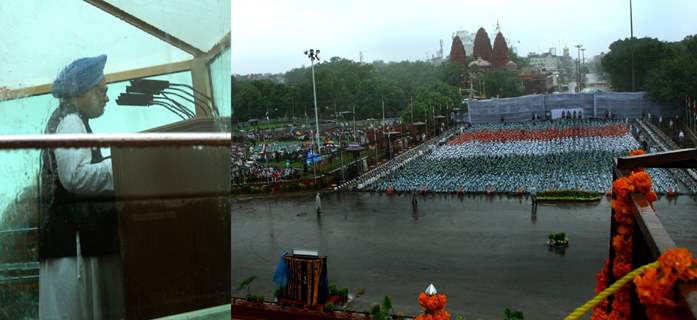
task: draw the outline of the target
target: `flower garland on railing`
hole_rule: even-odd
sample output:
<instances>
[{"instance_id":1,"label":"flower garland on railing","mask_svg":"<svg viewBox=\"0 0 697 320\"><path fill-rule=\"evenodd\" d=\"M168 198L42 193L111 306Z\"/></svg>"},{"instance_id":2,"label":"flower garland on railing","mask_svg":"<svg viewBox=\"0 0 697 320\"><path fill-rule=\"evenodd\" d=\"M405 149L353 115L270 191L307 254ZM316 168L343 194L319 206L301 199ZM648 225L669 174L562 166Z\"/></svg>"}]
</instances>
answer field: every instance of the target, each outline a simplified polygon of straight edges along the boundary
<instances>
[{"instance_id":1,"label":"flower garland on railing","mask_svg":"<svg viewBox=\"0 0 697 320\"><path fill-rule=\"evenodd\" d=\"M425 292L420 292L418 299L419 305L425 309L423 313L417 316L414 320L450 320L450 314L444 309L448 298L443 294L438 294L434 287L431 283Z\"/></svg>"},{"instance_id":2,"label":"flower garland on railing","mask_svg":"<svg viewBox=\"0 0 697 320\"><path fill-rule=\"evenodd\" d=\"M651 189L652 185L651 177L641 168L631 169L631 174L627 177L621 177L612 182L612 191L614 195L611 206L614 212L613 219L617 226L617 230L611 241L615 256L612 262L613 275L615 279L620 279L632 270L632 224L633 218L631 194L636 192L644 195L650 204L656 200L657 196ZM631 288L626 287L614 294L610 313L607 313L608 301L604 300L593 308L593 319L630 319L630 312ZM605 261L603 269L597 274L596 294L607 288L609 271L609 262ZM644 150L634 150L628 155L632 156L645 154Z\"/></svg>"},{"instance_id":3,"label":"flower garland on railing","mask_svg":"<svg viewBox=\"0 0 697 320\"><path fill-rule=\"evenodd\" d=\"M687 249L683 248L674 248L666 251L659 259L659 267L647 269L643 275L634 278L634 282L636 286L636 291L640 301L646 308L647 315L653 320L669 320L690 319L691 315L685 306L685 301L679 298L675 289L675 283L679 280L686 282L694 280L697 280L697 261Z\"/></svg>"}]
</instances>

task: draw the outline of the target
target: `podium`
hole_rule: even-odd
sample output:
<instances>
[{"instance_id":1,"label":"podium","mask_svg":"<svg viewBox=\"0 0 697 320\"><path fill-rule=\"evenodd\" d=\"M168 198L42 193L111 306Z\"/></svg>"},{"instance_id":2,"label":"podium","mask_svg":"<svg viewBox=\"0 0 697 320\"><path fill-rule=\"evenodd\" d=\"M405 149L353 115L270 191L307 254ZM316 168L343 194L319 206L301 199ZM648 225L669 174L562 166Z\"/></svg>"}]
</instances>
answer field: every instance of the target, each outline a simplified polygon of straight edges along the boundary
<instances>
[{"instance_id":1,"label":"podium","mask_svg":"<svg viewBox=\"0 0 697 320\"><path fill-rule=\"evenodd\" d=\"M123 267L126 311L128 319L146 319L182 313L229 303L230 295L231 246L230 195L230 162L229 147L153 147L145 148L112 149L112 160L120 242ZM211 119L192 119L149 130L147 132L216 132L220 126Z\"/></svg>"},{"instance_id":2,"label":"podium","mask_svg":"<svg viewBox=\"0 0 697 320\"><path fill-rule=\"evenodd\" d=\"M326 256L320 257L311 257L291 255L283 258L290 272L287 285L283 293L283 301L298 303L308 307L315 307L324 303L328 295L327 270L327 260Z\"/></svg>"}]
</instances>

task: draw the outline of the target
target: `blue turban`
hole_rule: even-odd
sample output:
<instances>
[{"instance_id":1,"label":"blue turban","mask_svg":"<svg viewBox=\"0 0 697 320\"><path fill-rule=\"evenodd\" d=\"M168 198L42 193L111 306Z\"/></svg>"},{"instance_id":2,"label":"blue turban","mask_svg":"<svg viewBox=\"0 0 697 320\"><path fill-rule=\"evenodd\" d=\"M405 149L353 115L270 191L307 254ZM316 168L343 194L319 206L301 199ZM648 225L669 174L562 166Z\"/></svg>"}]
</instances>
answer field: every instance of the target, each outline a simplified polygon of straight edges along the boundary
<instances>
[{"instance_id":1,"label":"blue turban","mask_svg":"<svg viewBox=\"0 0 697 320\"><path fill-rule=\"evenodd\" d=\"M57 98L66 98L79 96L83 94L91 88L97 85L104 77L103 71L107 58L106 54L95 57L88 57L79 59L74 61L63 69L59 74L53 83L52 90L53 96Z\"/></svg>"}]
</instances>

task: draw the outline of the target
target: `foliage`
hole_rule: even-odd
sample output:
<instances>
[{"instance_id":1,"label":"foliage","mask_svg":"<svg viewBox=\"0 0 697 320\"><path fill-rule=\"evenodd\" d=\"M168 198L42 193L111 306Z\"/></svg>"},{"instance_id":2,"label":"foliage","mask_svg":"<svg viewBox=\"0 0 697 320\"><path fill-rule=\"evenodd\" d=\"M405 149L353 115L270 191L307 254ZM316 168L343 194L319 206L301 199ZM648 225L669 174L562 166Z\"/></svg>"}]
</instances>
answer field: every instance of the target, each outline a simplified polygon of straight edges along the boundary
<instances>
[{"instance_id":1,"label":"foliage","mask_svg":"<svg viewBox=\"0 0 697 320\"><path fill-rule=\"evenodd\" d=\"M256 276L252 274L252 276L245 278L235 290L240 291L246 288L247 289L246 300L252 302L264 303L264 297L263 295L259 295L251 294L250 291L251 284L256 280Z\"/></svg>"},{"instance_id":2,"label":"foliage","mask_svg":"<svg viewBox=\"0 0 697 320\"><path fill-rule=\"evenodd\" d=\"M441 72L441 79L446 83L451 86L456 87L464 87L465 82L467 78L467 69L466 65L457 63L447 62L442 64L440 68Z\"/></svg>"},{"instance_id":3,"label":"foliage","mask_svg":"<svg viewBox=\"0 0 697 320\"><path fill-rule=\"evenodd\" d=\"M697 91L697 75L697 36L692 35L685 38L684 40L673 45L674 51L674 55L669 59L662 59L655 68L649 71L648 78L646 81L647 90L650 96L656 100L673 105L679 105L683 103L685 95L694 95Z\"/></svg>"},{"instance_id":4,"label":"foliage","mask_svg":"<svg viewBox=\"0 0 697 320\"><path fill-rule=\"evenodd\" d=\"M548 244L552 246L567 246L568 244L568 240L564 232L561 233L553 233L549 234L548 239Z\"/></svg>"},{"instance_id":5,"label":"foliage","mask_svg":"<svg viewBox=\"0 0 697 320\"><path fill-rule=\"evenodd\" d=\"M265 298L263 295L247 294L246 296L246 300L251 302L262 303L264 302Z\"/></svg>"},{"instance_id":6,"label":"foliage","mask_svg":"<svg viewBox=\"0 0 697 320\"><path fill-rule=\"evenodd\" d=\"M390 319L393 312L392 303L389 297L385 296L382 305L374 305L370 312L373 320L385 320Z\"/></svg>"},{"instance_id":7,"label":"foliage","mask_svg":"<svg viewBox=\"0 0 697 320\"><path fill-rule=\"evenodd\" d=\"M634 215L632 209L634 205L631 195L635 193L643 193L650 206L656 199L656 195L652 190L651 176L640 168L634 168L629 176L621 177L613 181L612 186L613 199L611 204L613 211L612 218L613 224L617 226L616 234L612 236L611 245L614 255L612 261L606 261L601 271L596 277L596 294L608 288L609 268L609 263L612 263L612 276L616 279L620 279L632 270L632 227ZM631 294L631 288L626 286L614 293L611 302L605 298L593 308L593 319L620 319L629 318ZM644 154L644 150L635 150L630 152L630 156ZM611 305L611 311L607 307Z\"/></svg>"},{"instance_id":8,"label":"foliage","mask_svg":"<svg viewBox=\"0 0 697 320\"><path fill-rule=\"evenodd\" d=\"M339 289L334 283L330 283L329 288L329 295L332 296L339 296L343 298L349 297L348 296L348 288L344 288L346 287Z\"/></svg>"},{"instance_id":9,"label":"foliage","mask_svg":"<svg viewBox=\"0 0 697 320\"><path fill-rule=\"evenodd\" d=\"M645 37L646 38L640 38L617 40L610 45L610 52L605 55L601 61L601 65L609 77L610 84L615 91L631 91L632 87L632 50L634 63L636 91L646 91L648 87L649 74L651 70L658 66L661 59L669 59L674 55L670 45L657 39Z\"/></svg>"},{"instance_id":10,"label":"foliage","mask_svg":"<svg viewBox=\"0 0 697 320\"><path fill-rule=\"evenodd\" d=\"M524 317L523 312L515 310L512 310L508 308L505 308L504 311L504 320L524 320Z\"/></svg>"},{"instance_id":11,"label":"foliage","mask_svg":"<svg viewBox=\"0 0 697 320\"><path fill-rule=\"evenodd\" d=\"M240 284L236 290L239 291L243 290L246 287L249 293L249 288L251 284L256 278L256 277L257 276L253 275L249 277L244 279Z\"/></svg>"},{"instance_id":12,"label":"foliage","mask_svg":"<svg viewBox=\"0 0 697 320\"><path fill-rule=\"evenodd\" d=\"M522 95L524 93L522 84L516 72L508 70L500 70L494 71L482 75L481 80L482 87L477 89L482 89L487 97L513 97Z\"/></svg>"},{"instance_id":13,"label":"foliage","mask_svg":"<svg viewBox=\"0 0 697 320\"><path fill-rule=\"evenodd\" d=\"M337 287L335 283L330 283L328 287L329 289L329 295L338 295L338 291Z\"/></svg>"},{"instance_id":14,"label":"foliage","mask_svg":"<svg viewBox=\"0 0 697 320\"><path fill-rule=\"evenodd\" d=\"M420 121L431 123L432 117L440 115L448 115L450 109L461 105L459 89L441 81L434 81L429 86L421 88L413 102L411 108L407 108L402 111L402 118L406 121L410 122L413 116L414 123Z\"/></svg>"},{"instance_id":15,"label":"foliage","mask_svg":"<svg viewBox=\"0 0 697 320\"><path fill-rule=\"evenodd\" d=\"M332 303L331 302L326 304L322 308L324 312L333 312L336 308L336 306Z\"/></svg>"},{"instance_id":16,"label":"foliage","mask_svg":"<svg viewBox=\"0 0 697 320\"><path fill-rule=\"evenodd\" d=\"M514 62L517 66L519 70L520 69L524 67L529 66L529 60L525 57L520 57L513 49L513 47L509 47L508 50L508 54L509 60Z\"/></svg>"},{"instance_id":17,"label":"foliage","mask_svg":"<svg viewBox=\"0 0 697 320\"><path fill-rule=\"evenodd\" d=\"M327 61L315 64L315 74L318 110L319 117L347 121L352 120L354 111L356 119L375 118L382 118L384 105L385 117L393 117L404 113L413 99L426 88L431 88L441 83L451 87L448 93L456 92L458 96L453 103L460 101L458 88L463 82L463 65L453 66L447 63L439 65L421 61L412 62L408 61L393 63L376 62L367 64L337 57L333 57ZM265 120L267 116L272 120L282 118L301 117L314 118L314 105L311 67L305 66L288 71L284 74L257 80L252 76L234 76L232 82L232 95L235 111L234 120L240 122L255 118ZM345 120L338 116L344 114Z\"/></svg>"},{"instance_id":18,"label":"foliage","mask_svg":"<svg viewBox=\"0 0 697 320\"><path fill-rule=\"evenodd\" d=\"M592 201L596 201L601 199L601 193L589 192L577 190L555 190L551 191L540 192L536 194L538 200L549 200L553 201L558 200L564 200L585 201L583 200Z\"/></svg>"}]
</instances>

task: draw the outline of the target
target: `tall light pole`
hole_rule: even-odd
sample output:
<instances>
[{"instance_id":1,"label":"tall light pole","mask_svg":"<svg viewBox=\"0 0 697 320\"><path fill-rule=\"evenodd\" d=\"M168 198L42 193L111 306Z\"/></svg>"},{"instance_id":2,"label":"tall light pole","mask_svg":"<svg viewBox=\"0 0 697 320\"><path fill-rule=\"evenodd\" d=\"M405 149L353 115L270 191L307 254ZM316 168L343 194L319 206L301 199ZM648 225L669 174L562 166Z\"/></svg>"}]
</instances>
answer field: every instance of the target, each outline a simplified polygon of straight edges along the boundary
<instances>
[{"instance_id":1,"label":"tall light pole","mask_svg":"<svg viewBox=\"0 0 697 320\"><path fill-rule=\"evenodd\" d=\"M314 106L315 110L316 128L316 132L315 132L317 148L317 154L320 154L320 134L318 122L318 111L316 93L315 80L314 65L314 61L320 59L318 55L320 52L320 50L308 49L310 50L304 52L308 57L311 61L312 78L313 84L313 88Z\"/></svg>"},{"instance_id":2,"label":"tall light pole","mask_svg":"<svg viewBox=\"0 0 697 320\"><path fill-rule=\"evenodd\" d=\"M586 48L581 48L581 64L582 76L581 81L584 85L585 87L585 78L583 69L585 64L585 52Z\"/></svg>"},{"instance_id":3,"label":"tall light pole","mask_svg":"<svg viewBox=\"0 0 697 320\"><path fill-rule=\"evenodd\" d=\"M577 56L576 67L577 71L576 78L577 82L576 80L577 93L581 91L580 84L580 50L582 46L581 44L575 46L577 49Z\"/></svg>"},{"instance_id":4,"label":"tall light pole","mask_svg":"<svg viewBox=\"0 0 697 320\"><path fill-rule=\"evenodd\" d=\"M633 25L633 17L632 0L629 1L630 5L630 41L631 63L631 87L632 91L635 91L635 79L634 58L634 46Z\"/></svg>"}]
</instances>

